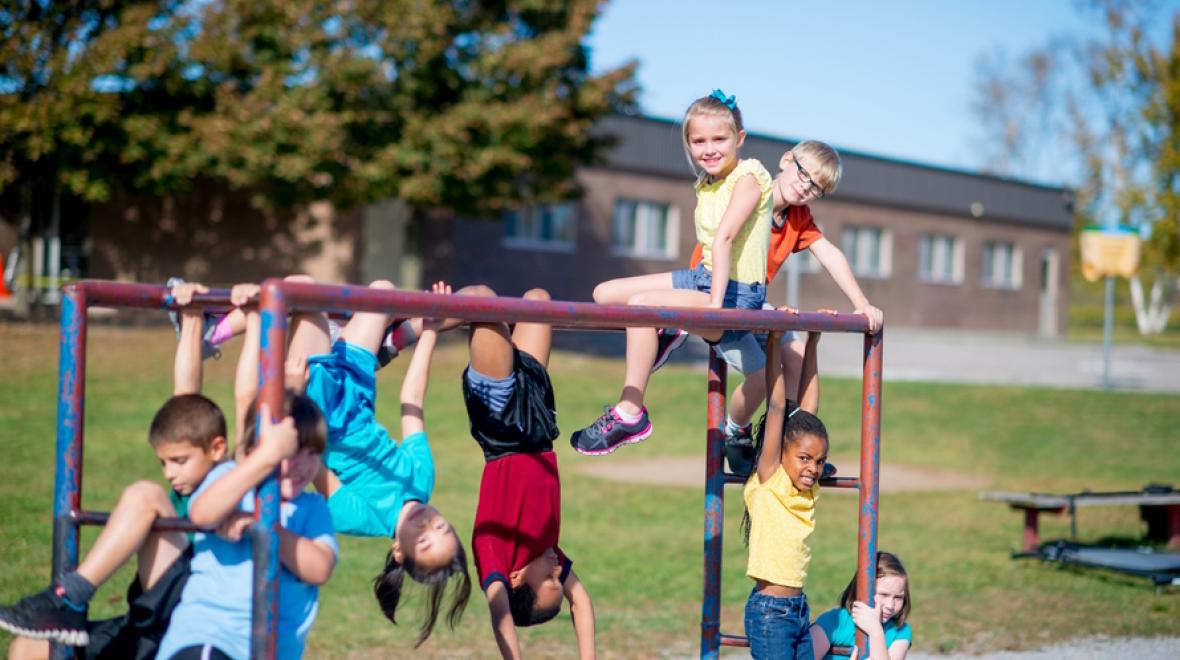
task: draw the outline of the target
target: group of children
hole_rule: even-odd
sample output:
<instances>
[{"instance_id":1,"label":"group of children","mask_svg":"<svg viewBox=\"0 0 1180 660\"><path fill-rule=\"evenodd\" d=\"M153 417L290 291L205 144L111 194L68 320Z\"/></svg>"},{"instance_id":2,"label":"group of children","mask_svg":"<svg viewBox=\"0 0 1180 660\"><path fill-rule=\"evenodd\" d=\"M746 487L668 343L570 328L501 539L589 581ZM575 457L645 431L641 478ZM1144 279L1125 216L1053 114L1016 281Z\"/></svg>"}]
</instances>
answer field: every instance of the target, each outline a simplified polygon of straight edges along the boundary
<instances>
[{"instance_id":1,"label":"group of children","mask_svg":"<svg viewBox=\"0 0 1180 660\"><path fill-rule=\"evenodd\" d=\"M299 658L316 615L319 587L331 577L339 552L334 533L389 538L391 543L373 590L383 614L395 623L407 576L425 587L425 616L416 643L429 637L441 613L454 628L471 594L466 549L454 527L433 505L434 465L422 413L437 334L465 324L457 319L397 319L382 313L355 313L342 325L323 314L295 314L288 348L287 389L282 411L256 409L260 320L244 306L258 291L255 285L238 285L230 291L234 310L213 323L191 301L203 286L177 282L170 292L179 310L173 395L153 418L149 439L172 489L144 481L128 486L84 561L45 590L0 610L0 627L16 634L9 657L45 657L49 640L85 647L87 658L246 658L249 654L252 515L255 487L278 468L281 494L279 658ZM910 645L908 577L896 556L880 552L874 608L855 601L855 579L835 609L811 623L803 589L829 440L818 412L817 332L800 341L788 333L628 328L625 383L617 404L569 439L577 452L595 456L647 438L653 429L643 402L650 375L692 331L747 377L732 398L726 426L726 454L731 470L748 478L745 488L748 574L756 583L746 606L745 625L754 658L823 658L831 646L851 644L857 627L869 634L871 658L903 659ZM471 545L479 585L488 601L493 633L502 657L521 657L516 628L550 621L568 599L580 657L595 654L595 611L588 591L559 545L561 494L554 440L558 437L554 389L547 373L552 328L539 323L469 323L469 362L460 379L472 435L485 455ZM862 293L843 254L816 229L807 203L834 191L842 174L839 156L824 143L805 141L783 155L775 178L757 161L738 158L746 134L734 98L717 91L691 104L682 122L685 153L697 174L696 253L688 270L607 281L594 290L596 302L760 310L765 304L765 288L790 254L809 248L876 332L883 318ZM203 358L236 335L245 335L235 381L234 453L230 454L226 420L217 405L200 394ZM402 441L397 443L375 419L376 372L403 348L416 343L400 392ZM127 594L129 613L113 620L87 622L87 604L97 589L134 555L139 570ZM152 531L156 519L187 516L205 532ZM452 295L493 296L489 288L472 285ZM764 397L768 410L755 431L750 422ZM438 282L431 292L452 296L450 287ZM545 290L533 289L524 298L546 300Z\"/></svg>"}]
</instances>

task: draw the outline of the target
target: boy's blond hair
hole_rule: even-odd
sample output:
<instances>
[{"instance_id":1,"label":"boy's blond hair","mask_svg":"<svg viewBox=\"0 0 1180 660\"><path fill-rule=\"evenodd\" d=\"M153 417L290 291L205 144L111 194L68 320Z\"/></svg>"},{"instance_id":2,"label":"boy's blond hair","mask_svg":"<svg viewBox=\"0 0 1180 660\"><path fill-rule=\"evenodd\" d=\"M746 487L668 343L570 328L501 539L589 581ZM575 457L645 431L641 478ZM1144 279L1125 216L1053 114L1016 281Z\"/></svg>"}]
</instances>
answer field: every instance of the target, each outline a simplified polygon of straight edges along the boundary
<instances>
[{"instance_id":1,"label":"boy's blond hair","mask_svg":"<svg viewBox=\"0 0 1180 660\"><path fill-rule=\"evenodd\" d=\"M836 190L842 177L842 161L837 151L829 145L821 141L815 140L806 140L795 145L791 150L795 158L805 157L810 164L807 168L814 183L820 187L825 195L829 195Z\"/></svg>"}]
</instances>

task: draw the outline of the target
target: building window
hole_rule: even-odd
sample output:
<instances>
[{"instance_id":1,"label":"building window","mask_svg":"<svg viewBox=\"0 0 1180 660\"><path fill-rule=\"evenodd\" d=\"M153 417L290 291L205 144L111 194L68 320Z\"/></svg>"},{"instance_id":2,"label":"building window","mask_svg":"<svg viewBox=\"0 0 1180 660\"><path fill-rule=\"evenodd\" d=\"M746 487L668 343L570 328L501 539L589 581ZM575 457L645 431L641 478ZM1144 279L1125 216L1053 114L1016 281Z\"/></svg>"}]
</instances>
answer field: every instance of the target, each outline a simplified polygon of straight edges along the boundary
<instances>
[{"instance_id":1,"label":"building window","mask_svg":"<svg viewBox=\"0 0 1180 660\"><path fill-rule=\"evenodd\" d=\"M523 207L505 212L504 244L509 247L518 248L568 252L573 250L575 239L574 204L570 202Z\"/></svg>"},{"instance_id":2,"label":"building window","mask_svg":"<svg viewBox=\"0 0 1180 660\"><path fill-rule=\"evenodd\" d=\"M618 199L615 204L612 225L612 255L639 258L676 259L679 240L679 215L676 209L666 204L626 199Z\"/></svg>"},{"instance_id":3,"label":"building window","mask_svg":"<svg viewBox=\"0 0 1180 660\"><path fill-rule=\"evenodd\" d=\"M862 226L845 226L842 232L842 249L853 271L857 276L881 279L889 277L891 270L891 234L878 227Z\"/></svg>"},{"instance_id":4,"label":"building window","mask_svg":"<svg viewBox=\"0 0 1180 660\"><path fill-rule=\"evenodd\" d=\"M1021 250L1012 243L996 241L984 241L982 249L981 272L981 280L984 287L1015 290L1020 288L1022 284L1022 259Z\"/></svg>"},{"instance_id":5,"label":"building window","mask_svg":"<svg viewBox=\"0 0 1180 660\"><path fill-rule=\"evenodd\" d=\"M920 239L918 258L920 279L926 282L946 284L961 284L963 280L963 241L951 235L933 234L923 234Z\"/></svg>"}]
</instances>

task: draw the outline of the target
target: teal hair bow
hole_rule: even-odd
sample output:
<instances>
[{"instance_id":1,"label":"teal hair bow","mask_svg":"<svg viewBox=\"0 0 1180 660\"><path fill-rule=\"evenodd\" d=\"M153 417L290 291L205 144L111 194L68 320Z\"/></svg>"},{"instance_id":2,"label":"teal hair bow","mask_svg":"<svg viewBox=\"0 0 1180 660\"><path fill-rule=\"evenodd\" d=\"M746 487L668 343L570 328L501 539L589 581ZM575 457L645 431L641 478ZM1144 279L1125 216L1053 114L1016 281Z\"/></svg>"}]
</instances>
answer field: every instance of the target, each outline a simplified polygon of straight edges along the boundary
<instances>
[{"instance_id":1,"label":"teal hair bow","mask_svg":"<svg viewBox=\"0 0 1180 660\"><path fill-rule=\"evenodd\" d=\"M710 96L718 100L732 110L736 109L736 98L732 95L726 96L722 90L718 89L714 89Z\"/></svg>"}]
</instances>

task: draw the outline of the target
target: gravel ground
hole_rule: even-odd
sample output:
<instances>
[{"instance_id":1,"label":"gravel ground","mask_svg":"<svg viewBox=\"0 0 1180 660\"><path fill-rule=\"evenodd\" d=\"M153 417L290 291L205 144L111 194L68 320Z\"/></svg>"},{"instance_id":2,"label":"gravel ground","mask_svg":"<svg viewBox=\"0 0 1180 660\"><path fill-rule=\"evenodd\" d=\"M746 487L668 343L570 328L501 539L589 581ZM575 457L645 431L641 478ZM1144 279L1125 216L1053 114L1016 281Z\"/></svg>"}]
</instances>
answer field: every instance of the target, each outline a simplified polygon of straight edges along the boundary
<instances>
[{"instance_id":1,"label":"gravel ground","mask_svg":"<svg viewBox=\"0 0 1180 660\"><path fill-rule=\"evenodd\" d=\"M972 657L987 660L1049 660L1053 659L1086 660L1129 659L1173 659L1180 658L1180 637L1134 638L1113 638L1097 636L1054 645L1031 651L1008 651L991 653ZM931 660L962 656L930 654L915 650L907 655L907 660Z\"/></svg>"}]
</instances>

